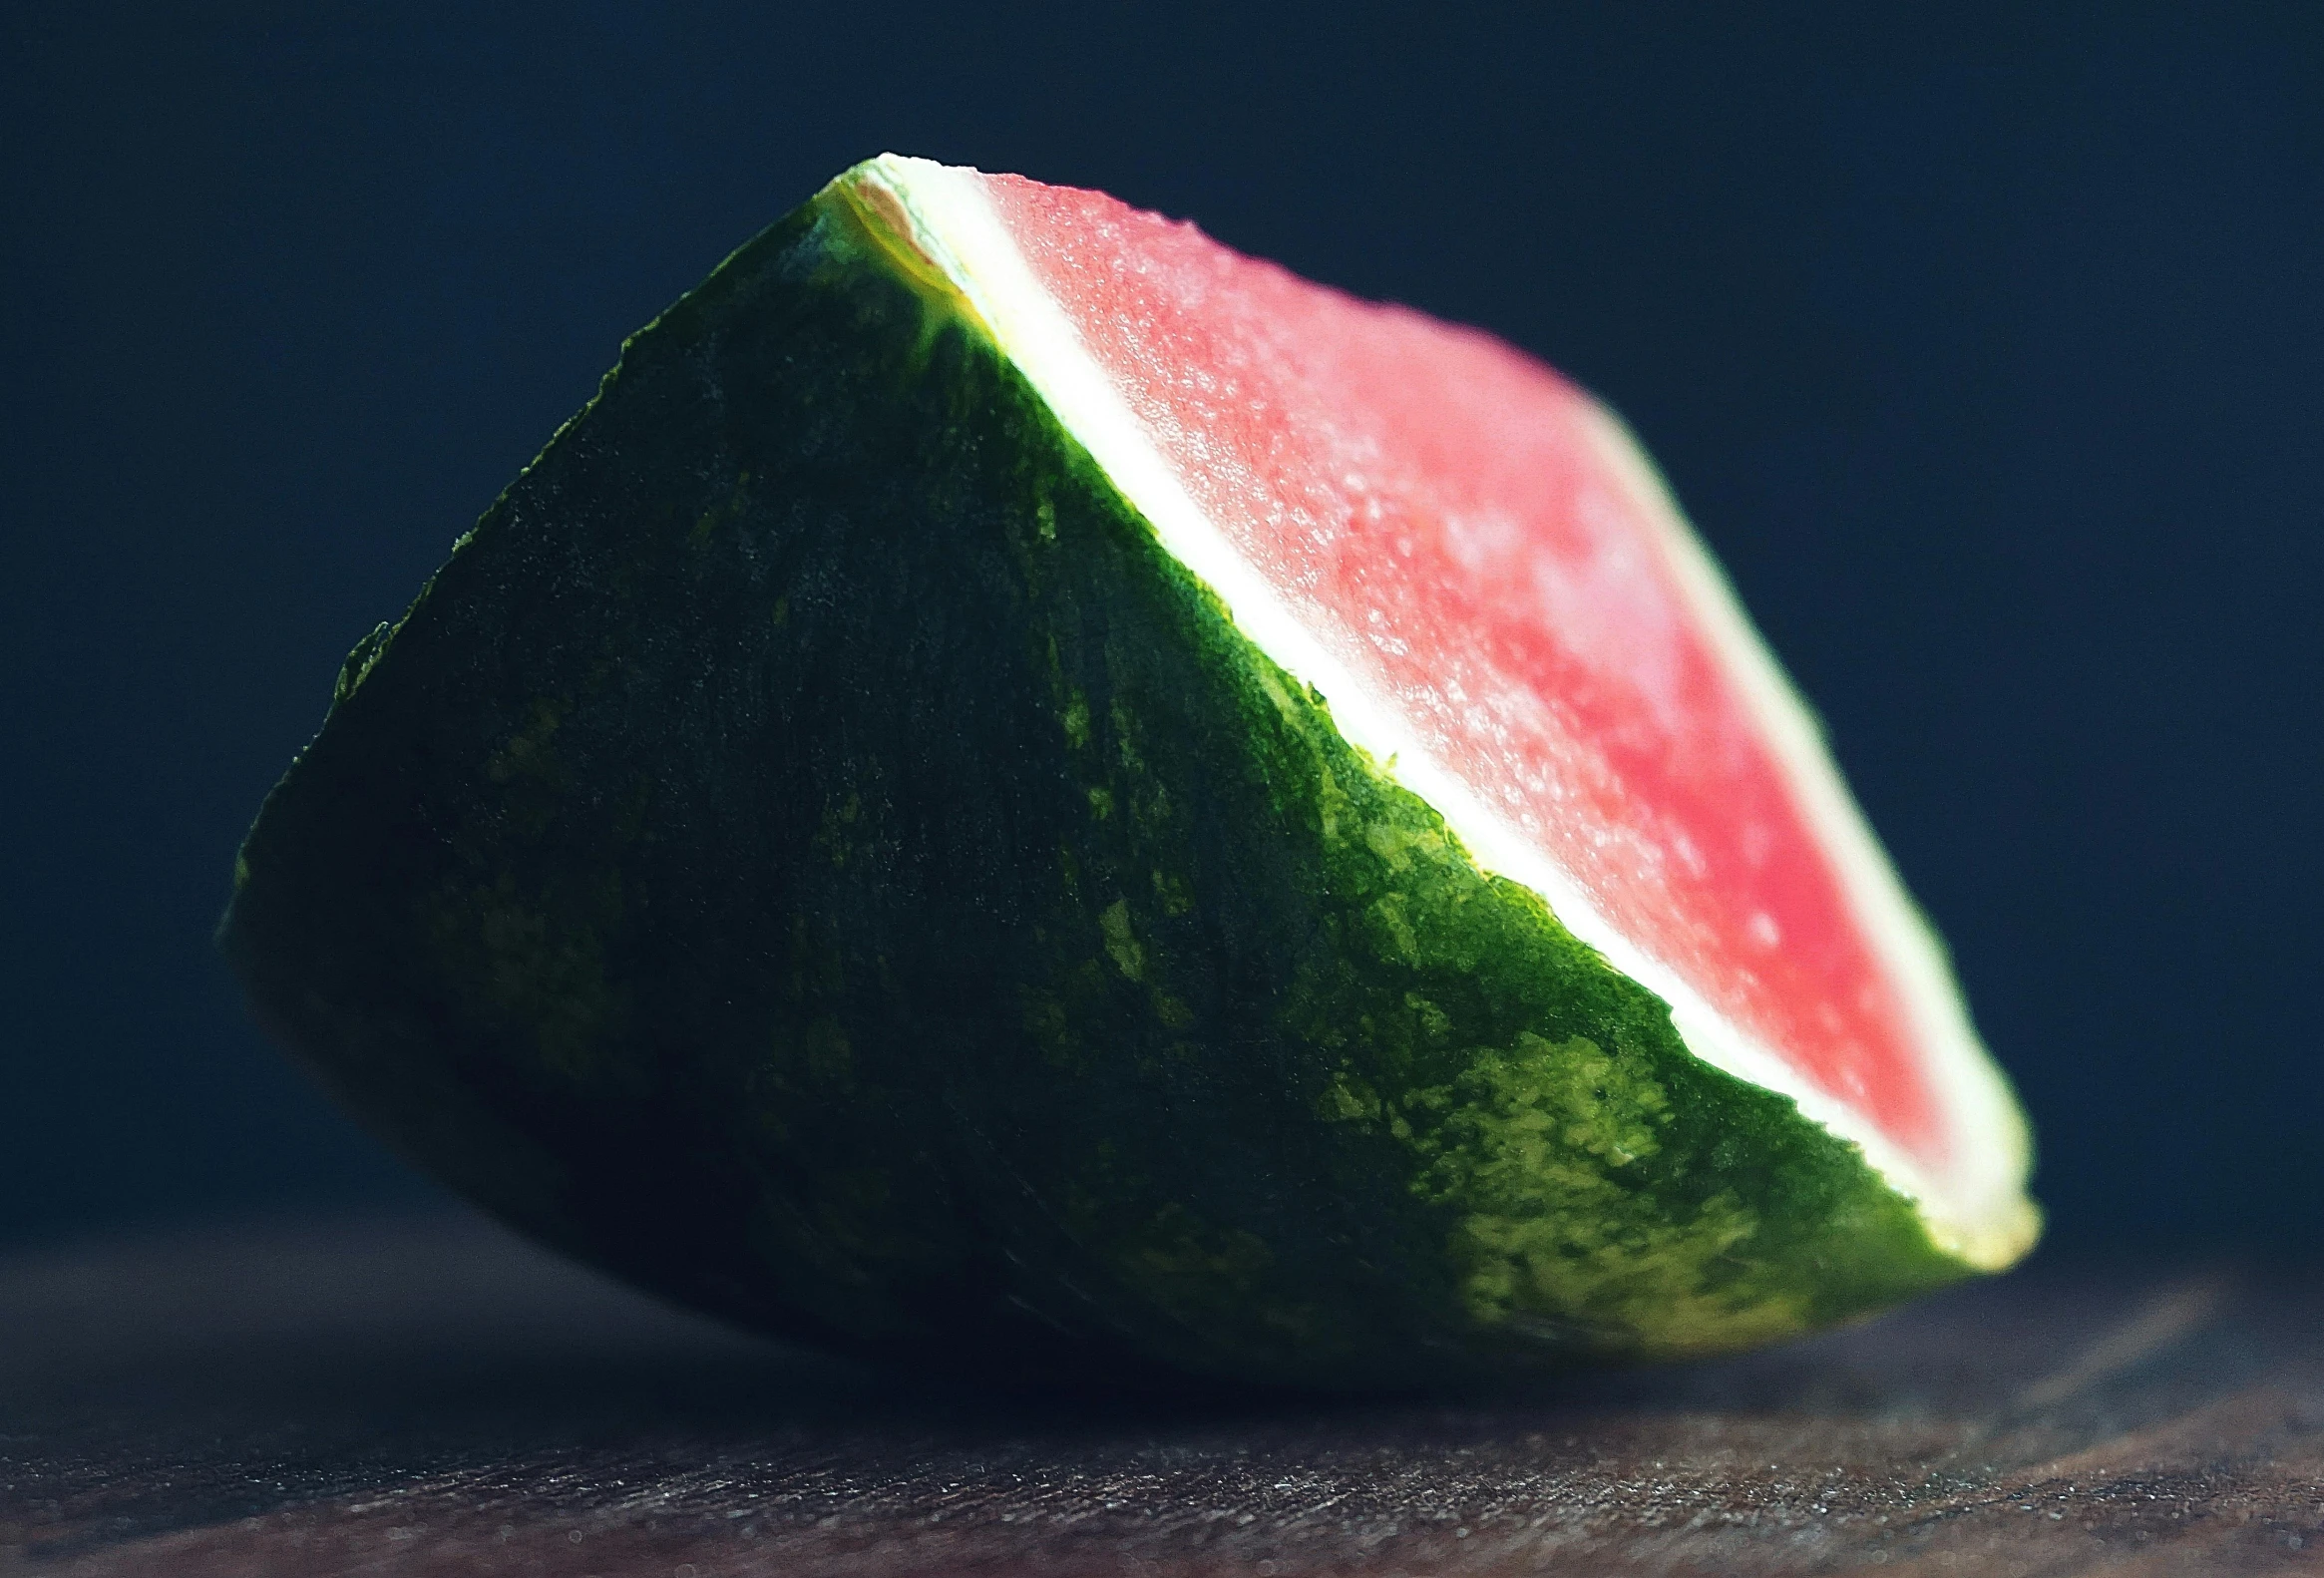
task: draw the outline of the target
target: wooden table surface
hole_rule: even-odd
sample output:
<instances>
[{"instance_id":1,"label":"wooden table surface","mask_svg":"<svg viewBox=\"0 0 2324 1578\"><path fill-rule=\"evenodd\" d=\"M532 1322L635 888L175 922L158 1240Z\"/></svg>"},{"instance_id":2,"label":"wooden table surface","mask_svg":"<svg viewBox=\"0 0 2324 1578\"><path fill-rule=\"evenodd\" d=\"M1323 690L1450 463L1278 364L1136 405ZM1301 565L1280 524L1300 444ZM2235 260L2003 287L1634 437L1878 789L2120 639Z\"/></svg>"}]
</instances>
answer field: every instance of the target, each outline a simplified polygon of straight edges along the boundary
<instances>
[{"instance_id":1,"label":"wooden table surface","mask_svg":"<svg viewBox=\"0 0 2324 1578\"><path fill-rule=\"evenodd\" d=\"M0 1573L631 1575L1691 1573L2142 1574L2324 1572L2324 1280L2242 1267L2044 1269L1942 1297L1863 1328L1723 1364L1586 1379L1550 1391L1452 1404L1107 1403L958 1394L755 1344L647 1304L466 1218L225 1232L0 1259Z\"/></svg>"}]
</instances>

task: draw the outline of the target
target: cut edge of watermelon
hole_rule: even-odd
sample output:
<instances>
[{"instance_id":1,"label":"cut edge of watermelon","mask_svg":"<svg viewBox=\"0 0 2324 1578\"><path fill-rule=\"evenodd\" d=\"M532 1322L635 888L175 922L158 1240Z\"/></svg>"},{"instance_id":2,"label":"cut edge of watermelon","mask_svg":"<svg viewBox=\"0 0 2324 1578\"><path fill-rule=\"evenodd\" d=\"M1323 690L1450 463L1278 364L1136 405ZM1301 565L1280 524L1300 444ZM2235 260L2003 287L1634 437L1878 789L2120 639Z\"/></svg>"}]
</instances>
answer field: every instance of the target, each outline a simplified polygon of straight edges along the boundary
<instances>
[{"instance_id":1,"label":"cut edge of watermelon","mask_svg":"<svg viewBox=\"0 0 2324 1578\"><path fill-rule=\"evenodd\" d=\"M1659 531L1674 576L1764 730L1864 929L1902 995L1945 1119L1950 1165L1934 1170L1714 1007L1699 990L1620 932L1560 867L1423 748L1417 735L1314 634L1193 499L1057 302L1039 284L974 170L886 154L847 171L826 188L899 252L895 263L924 287L937 283L971 315L1155 532L1162 548L1219 596L1241 633L1284 670L1324 695L1342 734L1436 810L1479 867L1534 890L1566 929L1669 1004L1677 1030L1695 1056L1739 1078L1791 1099L1805 1117L1858 1148L1870 1166L1912 1203L1935 1244L1975 1268L1997 1270L2019 1259L2039 1234L2039 1213L2024 1192L2031 1159L2029 1131L2006 1081L1974 1033L1936 936L1910 900L1827 754L1820 732L1627 427L1593 401L1594 441Z\"/></svg>"}]
</instances>

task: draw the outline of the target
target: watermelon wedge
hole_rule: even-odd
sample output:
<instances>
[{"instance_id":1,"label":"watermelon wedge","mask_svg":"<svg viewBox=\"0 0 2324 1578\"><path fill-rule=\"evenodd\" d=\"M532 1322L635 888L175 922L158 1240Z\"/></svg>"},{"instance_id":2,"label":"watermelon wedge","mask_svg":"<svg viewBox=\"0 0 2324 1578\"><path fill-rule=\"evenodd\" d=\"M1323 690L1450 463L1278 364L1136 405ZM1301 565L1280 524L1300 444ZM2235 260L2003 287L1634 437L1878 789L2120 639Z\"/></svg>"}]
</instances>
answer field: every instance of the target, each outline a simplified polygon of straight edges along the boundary
<instances>
[{"instance_id":1,"label":"watermelon wedge","mask_svg":"<svg viewBox=\"0 0 2324 1578\"><path fill-rule=\"evenodd\" d=\"M1019 1376L1150 1368L1344 1389L1489 1377L1584 1359L1682 1357L1779 1338L2015 1261L2036 1238L2025 1124L1969 1023L1941 952L1859 817L1803 709L1638 448L1602 405L1490 336L1344 296L1100 195L887 156L845 173L632 339L600 392L481 520L405 615L350 655L323 730L270 796L243 848L221 941L261 1018L394 1144L508 1220L655 1290L760 1328L852 1351Z\"/></svg>"}]
</instances>

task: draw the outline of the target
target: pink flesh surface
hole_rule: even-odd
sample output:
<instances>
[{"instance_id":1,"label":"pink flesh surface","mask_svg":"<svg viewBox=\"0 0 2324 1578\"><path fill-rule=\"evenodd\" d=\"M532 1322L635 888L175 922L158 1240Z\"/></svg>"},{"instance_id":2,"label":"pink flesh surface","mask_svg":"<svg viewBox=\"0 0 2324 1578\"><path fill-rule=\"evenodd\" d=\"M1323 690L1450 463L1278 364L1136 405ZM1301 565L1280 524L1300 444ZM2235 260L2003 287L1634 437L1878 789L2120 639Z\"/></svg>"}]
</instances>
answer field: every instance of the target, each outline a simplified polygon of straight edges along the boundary
<instances>
[{"instance_id":1,"label":"pink flesh surface","mask_svg":"<svg viewBox=\"0 0 2324 1578\"><path fill-rule=\"evenodd\" d=\"M1591 433L1589 397L1539 363L1486 335L1345 296L1224 248L1199 232L1096 194L993 176L986 189L1026 259L1199 506L1333 652L1396 711L1427 750L1568 875L1615 927L1795 1069L1927 1164L1943 1165L1945 1132L1901 999L1748 704L1689 605L1648 512Z\"/></svg>"}]
</instances>

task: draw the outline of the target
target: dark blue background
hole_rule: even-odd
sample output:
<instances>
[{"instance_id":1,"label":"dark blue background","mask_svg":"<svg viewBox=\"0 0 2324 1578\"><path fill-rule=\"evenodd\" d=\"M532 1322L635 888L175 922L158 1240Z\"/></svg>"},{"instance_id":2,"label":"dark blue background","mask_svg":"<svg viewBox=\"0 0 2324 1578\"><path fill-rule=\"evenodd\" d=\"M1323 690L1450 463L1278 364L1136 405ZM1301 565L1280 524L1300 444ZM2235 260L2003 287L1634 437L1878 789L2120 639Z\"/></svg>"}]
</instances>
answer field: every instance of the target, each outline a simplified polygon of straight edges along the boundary
<instances>
[{"instance_id":1,"label":"dark blue background","mask_svg":"<svg viewBox=\"0 0 2324 1578\"><path fill-rule=\"evenodd\" d=\"M704 5L283 5L17 11L1 24L0 780L9 791L0 927L0 1243L223 1210L407 1204L426 1197L260 1043L208 948L235 840L268 784L319 718L339 656L408 597L463 528L591 389L625 334L845 164L887 148L1106 189L1322 279L1494 328L1603 392L1639 428L1812 701L1877 828L1952 943L1978 1018L2034 1110L2059 1246L2234 1239L2309 1246L2324 1194L2317 1042L2324 325L2324 60L2299 8L2052 11L2046 20L1893 7L1292 8Z\"/></svg>"}]
</instances>

